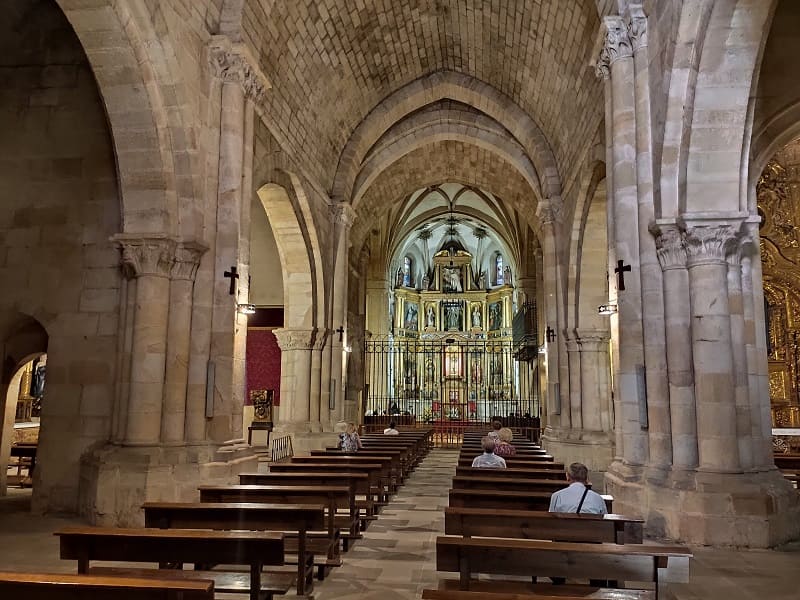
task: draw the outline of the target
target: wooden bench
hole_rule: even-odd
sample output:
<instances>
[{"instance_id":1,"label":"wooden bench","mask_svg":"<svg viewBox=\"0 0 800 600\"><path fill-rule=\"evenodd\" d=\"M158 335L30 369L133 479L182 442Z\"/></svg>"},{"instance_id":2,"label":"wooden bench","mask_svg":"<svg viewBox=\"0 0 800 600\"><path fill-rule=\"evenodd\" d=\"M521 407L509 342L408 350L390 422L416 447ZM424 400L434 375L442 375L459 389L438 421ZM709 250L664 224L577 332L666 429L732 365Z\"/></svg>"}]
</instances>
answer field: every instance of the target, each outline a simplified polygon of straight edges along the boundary
<instances>
[{"instance_id":1,"label":"wooden bench","mask_svg":"<svg viewBox=\"0 0 800 600\"><path fill-rule=\"evenodd\" d=\"M552 456L546 459L538 457L519 457L502 457L504 458L508 468L534 468L556 470L563 474L565 473L565 467L563 463L553 461ZM475 457L479 456L479 452L473 455L471 454L461 455L458 460L457 466L470 467ZM535 460L530 460L532 458Z\"/></svg>"},{"instance_id":2,"label":"wooden bench","mask_svg":"<svg viewBox=\"0 0 800 600\"><path fill-rule=\"evenodd\" d=\"M438 537L436 543L436 566L438 571L459 573L459 588L469 590L472 576L479 574L604 579L653 583L658 598L658 581L688 582L688 565L691 553L686 547L654 546L639 544L591 544L514 539Z\"/></svg>"},{"instance_id":3,"label":"wooden bench","mask_svg":"<svg viewBox=\"0 0 800 600\"><path fill-rule=\"evenodd\" d=\"M286 531L297 532L297 595L310 594L313 587L313 554L308 548L308 531L325 529L325 508L321 505L270 504L256 503L144 503L143 508L145 515L145 526L150 528L273 531Z\"/></svg>"},{"instance_id":4,"label":"wooden bench","mask_svg":"<svg viewBox=\"0 0 800 600\"><path fill-rule=\"evenodd\" d=\"M548 479L562 481L566 482L565 472L561 470L546 468L518 468L494 469L489 469L467 466L458 466L456 470L456 476L474 476L500 478L517 478Z\"/></svg>"},{"instance_id":5,"label":"wooden bench","mask_svg":"<svg viewBox=\"0 0 800 600\"><path fill-rule=\"evenodd\" d=\"M567 541L568 542L638 544L643 543L643 520L613 514L599 515L563 513L551 513L543 511L525 511L447 507L445 511L445 533L449 535L531 539Z\"/></svg>"},{"instance_id":6,"label":"wooden bench","mask_svg":"<svg viewBox=\"0 0 800 600\"><path fill-rule=\"evenodd\" d=\"M328 535L330 539L337 539L336 529L343 527L358 534L359 522L358 513L353 486L328 486L320 485L312 486L272 485L266 486L234 485L232 486L202 486L198 488L200 493L200 502L229 503L243 503L302 504L308 503L325 506ZM339 561L338 544L329 548L328 559ZM337 512L339 508L348 510L349 520L337 520Z\"/></svg>"},{"instance_id":7,"label":"wooden bench","mask_svg":"<svg viewBox=\"0 0 800 600\"><path fill-rule=\"evenodd\" d=\"M128 577L115 577L88 575L28 573L0 573L0 597L7 599L23 598L27 600L83 600L94 597L104 600L214 600L214 582L209 580L180 580L155 577L151 579Z\"/></svg>"},{"instance_id":8,"label":"wooden bench","mask_svg":"<svg viewBox=\"0 0 800 600\"><path fill-rule=\"evenodd\" d=\"M548 463L555 462L553 456L548 454L537 454L535 455L517 455L504 457L508 463L510 461L521 463L519 464L530 464L533 466L537 466L541 463ZM459 456L459 461L466 460L470 461L483 453L482 448L481 450L469 451L462 450Z\"/></svg>"},{"instance_id":9,"label":"wooden bench","mask_svg":"<svg viewBox=\"0 0 800 600\"><path fill-rule=\"evenodd\" d=\"M453 507L495 509L521 510L548 511L550 504L551 492L524 492L468 489L450 489L449 494L449 506ZM612 496L602 495L606 503L607 512L612 514Z\"/></svg>"},{"instance_id":10,"label":"wooden bench","mask_svg":"<svg viewBox=\"0 0 800 600\"><path fill-rule=\"evenodd\" d=\"M567 481L563 479L559 480L555 479L512 478L485 477L478 475L474 476L454 476L452 486L455 489L479 489L503 491L542 492L552 493L565 488L569 485ZM591 484L586 485L591 489Z\"/></svg>"},{"instance_id":11,"label":"wooden bench","mask_svg":"<svg viewBox=\"0 0 800 600\"><path fill-rule=\"evenodd\" d=\"M396 491L397 483L401 477L399 462L389 455L367 456L359 456L355 454L326 455L319 456L295 456L290 459L290 464L325 464L336 465L342 470L346 470L350 466L380 464L379 476L385 492L380 501L388 501L388 494Z\"/></svg>"},{"instance_id":12,"label":"wooden bench","mask_svg":"<svg viewBox=\"0 0 800 600\"><path fill-rule=\"evenodd\" d=\"M78 574L115 575L152 579L211 579L214 583L214 589L219 592L248 593L251 600L259 600L277 593L285 594L293 583L295 577L278 574L261 574L264 565L282 565L284 561L284 541L281 533L204 531L78 527L70 527L54 532L60 539L60 558L68 560L78 560ZM241 565L249 566L249 573L231 573L207 571L181 571L183 563ZM172 568L154 569L89 568L92 560L107 561L170 564Z\"/></svg>"},{"instance_id":13,"label":"wooden bench","mask_svg":"<svg viewBox=\"0 0 800 600\"><path fill-rule=\"evenodd\" d=\"M368 522L377 518L370 488L371 477L369 473L348 471L344 472L300 472L244 473L239 475L240 484L247 485L311 486L315 485L330 486L338 486L345 485L352 488L352 492L356 497L356 506L359 511L362 529L366 529ZM349 535L353 539L361 539L361 533L344 533L345 540Z\"/></svg>"},{"instance_id":14,"label":"wooden bench","mask_svg":"<svg viewBox=\"0 0 800 600\"><path fill-rule=\"evenodd\" d=\"M497 592L498 588L503 588L501 581L484 582L488 588L495 591L467 591L448 589L423 589L422 600L654 600L655 596L654 592L642 590L625 590L565 585L559 587L557 596L551 595L553 586L528 585L523 593L505 592ZM482 587L473 585L470 587Z\"/></svg>"},{"instance_id":15,"label":"wooden bench","mask_svg":"<svg viewBox=\"0 0 800 600\"><path fill-rule=\"evenodd\" d=\"M411 471L413 460L410 453L401 447L387 446L380 449L371 449L367 448L359 450L355 453L345 452L337 448L327 448L324 450L313 450L309 452L312 457L345 456L374 457L384 457L389 456L392 460L391 467L395 475L396 481L399 484L403 483L404 479Z\"/></svg>"},{"instance_id":16,"label":"wooden bench","mask_svg":"<svg viewBox=\"0 0 800 600\"><path fill-rule=\"evenodd\" d=\"M354 472L367 474L369 478L369 488L364 492L371 504L371 511L375 510L375 504L385 496L385 489L382 481L381 474L383 469L381 464L377 463L353 464L341 465L326 463L282 463L270 465L270 473L347 473ZM371 512L369 516L373 516L375 512Z\"/></svg>"}]
</instances>

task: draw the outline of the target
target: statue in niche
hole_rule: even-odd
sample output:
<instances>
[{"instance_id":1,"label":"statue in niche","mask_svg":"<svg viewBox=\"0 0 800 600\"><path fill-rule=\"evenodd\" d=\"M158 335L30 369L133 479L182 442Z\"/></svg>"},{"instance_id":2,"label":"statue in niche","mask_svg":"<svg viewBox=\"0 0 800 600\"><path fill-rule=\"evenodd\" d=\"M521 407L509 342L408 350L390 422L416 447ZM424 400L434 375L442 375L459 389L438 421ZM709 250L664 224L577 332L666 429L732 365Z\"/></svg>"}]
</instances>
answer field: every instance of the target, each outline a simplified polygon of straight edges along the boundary
<instances>
[{"instance_id":1,"label":"statue in niche","mask_svg":"<svg viewBox=\"0 0 800 600\"><path fill-rule=\"evenodd\" d=\"M445 317L446 329L451 330L460 330L461 328L462 307L459 305L447 305L445 308Z\"/></svg>"},{"instance_id":2,"label":"statue in niche","mask_svg":"<svg viewBox=\"0 0 800 600\"><path fill-rule=\"evenodd\" d=\"M477 285L478 289L483 290L487 289L486 288L486 276L485 272L481 271L479 275Z\"/></svg>"},{"instance_id":3,"label":"statue in niche","mask_svg":"<svg viewBox=\"0 0 800 600\"><path fill-rule=\"evenodd\" d=\"M410 330L416 330L418 322L418 308L416 303L408 303L406 306L406 311L404 324L404 328Z\"/></svg>"},{"instance_id":4,"label":"statue in niche","mask_svg":"<svg viewBox=\"0 0 800 600\"><path fill-rule=\"evenodd\" d=\"M511 271L510 266L506 265L504 269L503 276L504 276L503 283L507 285L511 285L512 281L511 280Z\"/></svg>"},{"instance_id":5,"label":"statue in niche","mask_svg":"<svg viewBox=\"0 0 800 600\"><path fill-rule=\"evenodd\" d=\"M426 273L422 280L421 289L426 292L429 288L430 284L430 280L427 274Z\"/></svg>"},{"instance_id":6,"label":"statue in niche","mask_svg":"<svg viewBox=\"0 0 800 600\"><path fill-rule=\"evenodd\" d=\"M461 293L463 290L461 279L461 269L457 267L444 267L442 272L443 284L443 291L446 293Z\"/></svg>"},{"instance_id":7,"label":"statue in niche","mask_svg":"<svg viewBox=\"0 0 800 600\"><path fill-rule=\"evenodd\" d=\"M477 328L481 328L482 321L481 308L479 304L474 304L472 311L472 326Z\"/></svg>"},{"instance_id":8,"label":"statue in niche","mask_svg":"<svg viewBox=\"0 0 800 600\"><path fill-rule=\"evenodd\" d=\"M396 283L396 287L401 288L399 287L403 287L404 280L404 276L403 269L399 268L397 272Z\"/></svg>"},{"instance_id":9,"label":"statue in niche","mask_svg":"<svg viewBox=\"0 0 800 600\"><path fill-rule=\"evenodd\" d=\"M435 312L433 304L428 304L426 311L426 327L435 328Z\"/></svg>"}]
</instances>

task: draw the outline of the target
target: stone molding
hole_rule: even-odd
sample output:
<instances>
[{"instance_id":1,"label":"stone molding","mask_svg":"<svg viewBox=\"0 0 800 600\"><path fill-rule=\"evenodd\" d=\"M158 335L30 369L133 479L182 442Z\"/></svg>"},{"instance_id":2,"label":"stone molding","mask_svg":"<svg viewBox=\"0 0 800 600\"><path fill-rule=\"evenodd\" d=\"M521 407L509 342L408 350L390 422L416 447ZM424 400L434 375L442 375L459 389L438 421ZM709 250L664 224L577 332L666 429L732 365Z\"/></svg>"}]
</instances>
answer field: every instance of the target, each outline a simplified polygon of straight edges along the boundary
<instances>
[{"instance_id":1,"label":"stone molding","mask_svg":"<svg viewBox=\"0 0 800 600\"><path fill-rule=\"evenodd\" d=\"M350 204L344 203L337 203L329 206L332 221L337 225L345 228L349 230L352 226L356 217L356 212Z\"/></svg>"},{"instance_id":2,"label":"stone molding","mask_svg":"<svg viewBox=\"0 0 800 600\"><path fill-rule=\"evenodd\" d=\"M177 243L174 239L164 236L141 236L129 234L117 234L110 239L121 249L121 262L124 275L129 279L145 276L153 276L166 278L170 277L175 259Z\"/></svg>"},{"instance_id":3,"label":"stone molding","mask_svg":"<svg viewBox=\"0 0 800 600\"><path fill-rule=\"evenodd\" d=\"M321 351L325 346L327 341L331 336L332 330L326 329L317 329L314 341L312 346L312 350L317 351Z\"/></svg>"},{"instance_id":4,"label":"stone molding","mask_svg":"<svg viewBox=\"0 0 800 600\"><path fill-rule=\"evenodd\" d=\"M629 22L628 31L632 46L634 54L648 45L648 24L646 15L641 4L633 4L629 6L630 24Z\"/></svg>"},{"instance_id":5,"label":"stone molding","mask_svg":"<svg viewBox=\"0 0 800 600\"><path fill-rule=\"evenodd\" d=\"M282 351L303 350L311 350L314 344L315 329L302 329L280 328L272 331L276 337L279 346Z\"/></svg>"},{"instance_id":6,"label":"stone molding","mask_svg":"<svg viewBox=\"0 0 800 600\"><path fill-rule=\"evenodd\" d=\"M262 103L267 91L271 86L265 75L258 66L257 62L249 53L243 44L233 44L224 36L215 36L210 42L208 47L210 64L214 75L226 82L239 83L242 87L246 97L258 105Z\"/></svg>"},{"instance_id":7,"label":"stone molding","mask_svg":"<svg viewBox=\"0 0 800 600\"><path fill-rule=\"evenodd\" d=\"M687 262L687 254L683 231L680 225L676 223L659 224L653 223L649 228L651 233L655 238L657 258L663 271L686 268Z\"/></svg>"},{"instance_id":8,"label":"stone molding","mask_svg":"<svg viewBox=\"0 0 800 600\"><path fill-rule=\"evenodd\" d=\"M687 255L687 263L688 267L705 264L724 264L727 260L727 255L738 245L740 237L739 228L729 224L687 225L684 239Z\"/></svg>"},{"instance_id":9,"label":"stone molding","mask_svg":"<svg viewBox=\"0 0 800 600\"><path fill-rule=\"evenodd\" d=\"M543 227L553 225L561 222L561 204L560 199L548 199L550 198L541 200L537 203L536 212L536 216L542 228Z\"/></svg>"},{"instance_id":10,"label":"stone molding","mask_svg":"<svg viewBox=\"0 0 800 600\"><path fill-rule=\"evenodd\" d=\"M194 281L203 254L208 250L207 246L201 243L193 241L179 243L176 250L175 257L171 272L171 278L174 280L183 280Z\"/></svg>"}]
</instances>

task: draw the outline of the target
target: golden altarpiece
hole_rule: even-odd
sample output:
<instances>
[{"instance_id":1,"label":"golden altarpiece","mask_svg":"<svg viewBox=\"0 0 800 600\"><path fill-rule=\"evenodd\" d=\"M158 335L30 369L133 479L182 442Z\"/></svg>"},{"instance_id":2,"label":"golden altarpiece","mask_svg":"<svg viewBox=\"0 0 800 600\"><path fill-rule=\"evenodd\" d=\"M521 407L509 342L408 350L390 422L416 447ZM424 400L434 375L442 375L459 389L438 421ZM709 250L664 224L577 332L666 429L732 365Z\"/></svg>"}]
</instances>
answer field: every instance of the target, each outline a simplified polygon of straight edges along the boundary
<instances>
[{"instance_id":1,"label":"golden altarpiece","mask_svg":"<svg viewBox=\"0 0 800 600\"><path fill-rule=\"evenodd\" d=\"M800 427L800 319L800 233L797 228L800 223L800 204L794 196L798 195L795 184L791 180L796 173L790 172L777 161L771 161L762 174L757 187L758 209L761 220L760 230L769 371L769 388L773 427Z\"/></svg>"},{"instance_id":2,"label":"golden altarpiece","mask_svg":"<svg viewBox=\"0 0 800 600\"><path fill-rule=\"evenodd\" d=\"M512 416L530 413L532 408L520 398L529 396L520 386L518 367L512 352L511 324L513 307L513 287L507 270L503 282L491 288L485 287L485 276L475 274L472 255L456 242L446 245L432 257L432 262L419 286L403 285L400 280L394 290L394 313L390 340L371 343L371 394L368 408L375 414L393 414L410 415L421 421L483 421L494 415Z\"/></svg>"}]
</instances>

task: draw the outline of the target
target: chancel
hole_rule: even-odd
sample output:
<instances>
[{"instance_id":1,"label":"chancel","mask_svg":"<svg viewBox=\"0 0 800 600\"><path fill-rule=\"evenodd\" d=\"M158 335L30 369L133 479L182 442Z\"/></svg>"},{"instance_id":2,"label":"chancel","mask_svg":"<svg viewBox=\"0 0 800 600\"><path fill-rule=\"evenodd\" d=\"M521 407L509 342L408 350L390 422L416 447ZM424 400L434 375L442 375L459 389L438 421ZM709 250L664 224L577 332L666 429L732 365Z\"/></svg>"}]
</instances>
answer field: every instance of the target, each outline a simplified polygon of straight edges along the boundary
<instances>
[{"instance_id":1,"label":"chancel","mask_svg":"<svg viewBox=\"0 0 800 600\"><path fill-rule=\"evenodd\" d=\"M95 571L94 562L122 552L132 562L155 557L163 565L238 565L245 571L203 570L216 586L178 584L162 568L153 587L164 597L216 594L420 597L458 600L485 592L637 599L661 597L739 599L797 593L796 565L800 518L800 3L794 0L405 0L358 2L339 0L0 0L0 404L0 598L65 593L54 575L76 567L82 595L141 597L154 573ZM613 518L548 514L550 494L567 485L568 470L577 489L600 492ZM494 445L493 469L466 470ZM624 584L630 589L587 589L589 580ZM504 581L507 555L524 581ZM550 589L552 577L583 588ZM60 554L80 559L65 570Z\"/></svg>"}]
</instances>

